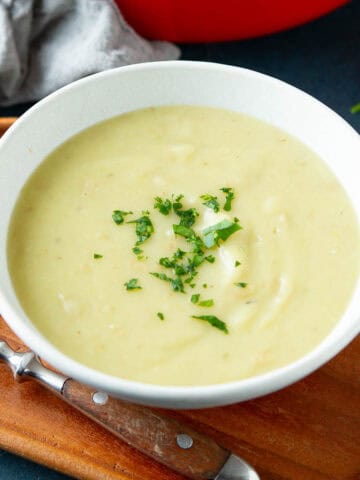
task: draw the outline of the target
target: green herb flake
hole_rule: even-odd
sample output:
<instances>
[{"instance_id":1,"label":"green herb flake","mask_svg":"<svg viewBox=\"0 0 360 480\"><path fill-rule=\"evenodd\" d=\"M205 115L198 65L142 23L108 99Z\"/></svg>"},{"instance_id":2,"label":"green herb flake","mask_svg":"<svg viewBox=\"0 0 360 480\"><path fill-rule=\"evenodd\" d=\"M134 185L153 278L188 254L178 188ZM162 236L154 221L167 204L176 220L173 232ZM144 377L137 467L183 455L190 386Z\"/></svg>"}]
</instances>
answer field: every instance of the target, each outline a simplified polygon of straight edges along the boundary
<instances>
[{"instance_id":1,"label":"green herb flake","mask_svg":"<svg viewBox=\"0 0 360 480\"><path fill-rule=\"evenodd\" d=\"M207 194L205 194L200 196L201 199L204 200L203 205L207 206L207 207L212 209L215 213L218 213L220 209L220 205L218 201L216 196L214 196Z\"/></svg>"},{"instance_id":2,"label":"green herb flake","mask_svg":"<svg viewBox=\"0 0 360 480\"><path fill-rule=\"evenodd\" d=\"M94 253L93 256L94 259L99 259L103 258L103 255L96 253Z\"/></svg>"},{"instance_id":3,"label":"green herb flake","mask_svg":"<svg viewBox=\"0 0 360 480\"><path fill-rule=\"evenodd\" d=\"M237 282L239 283L235 283L234 285L239 287L242 288L246 288L248 284L249 283L241 282Z\"/></svg>"},{"instance_id":4,"label":"green herb flake","mask_svg":"<svg viewBox=\"0 0 360 480\"><path fill-rule=\"evenodd\" d=\"M192 251L193 253L197 253L201 255L203 255L203 249L205 249L205 245L203 241L199 236L194 233L194 235L193 235L187 239L187 242L191 244L192 246Z\"/></svg>"},{"instance_id":5,"label":"green herb flake","mask_svg":"<svg viewBox=\"0 0 360 480\"><path fill-rule=\"evenodd\" d=\"M187 227L191 227L195 222L196 221L196 217L200 215L199 214L195 208L188 208L190 209L176 211L176 213L180 218L180 225Z\"/></svg>"},{"instance_id":6,"label":"green herb flake","mask_svg":"<svg viewBox=\"0 0 360 480\"><path fill-rule=\"evenodd\" d=\"M174 268L175 264L175 262L167 257L162 257L161 259L160 257L159 264L162 266L166 268Z\"/></svg>"},{"instance_id":7,"label":"green herb flake","mask_svg":"<svg viewBox=\"0 0 360 480\"><path fill-rule=\"evenodd\" d=\"M155 197L155 199L154 208L159 210L160 213L164 215L169 215L170 212L172 208L172 202L168 199L163 200L161 197Z\"/></svg>"},{"instance_id":8,"label":"green herb flake","mask_svg":"<svg viewBox=\"0 0 360 480\"><path fill-rule=\"evenodd\" d=\"M207 288L208 286L205 282L202 286L203 288Z\"/></svg>"},{"instance_id":9,"label":"green herb flake","mask_svg":"<svg viewBox=\"0 0 360 480\"><path fill-rule=\"evenodd\" d=\"M138 285L138 279L136 278L134 278L130 280L129 281L124 283L126 290L130 291L131 290L135 290L142 289L142 287Z\"/></svg>"},{"instance_id":10,"label":"green herb flake","mask_svg":"<svg viewBox=\"0 0 360 480\"><path fill-rule=\"evenodd\" d=\"M234 193L232 188L228 188L224 187L220 189L220 190L226 194L224 207L222 208L226 211L230 211L231 209L231 203L234 198Z\"/></svg>"},{"instance_id":11,"label":"green herb flake","mask_svg":"<svg viewBox=\"0 0 360 480\"><path fill-rule=\"evenodd\" d=\"M210 263L214 263L215 261L215 257L212 255L208 255L210 256L206 256L205 259L207 261Z\"/></svg>"},{"instance_id":12,"label":"green herb flake","mask_svg":"<svg viewBox=\"0 0 360 480\"><path fill-rule=\"evenodd\" d=\"M163 321L165 317L163 313L162 312L158 312L157 315L158 318Z\"/></svg>"},{"instance_id":13,"label":"green herb flake","mask_svg":"<svg viewBox=\"0 0 360 480\"><path fill-rule=\"evenodd\" d=\"M120 225L124 222L124 217L133 213L133 212L130 211L114 210L112 214L112 218L115 223L115 224Z\"/></svg>"},{"instance_id":14,"label":"green herb flake","mask_svg":"<svg viewBox=\"0 0 360 480\"><path fill-rule=\"evenodd\" d=\"M136 245L137 246L143 243L148 239L149 239L154 231L154 228L152 223L148 215L146 214L149 212L143 212L143 216L139 218L127 223L135 223L136 227L135 231L138 238Z\"/></svg>"},{"instance_id":15,"label":"green herb flake","mask_svg":"<svg viewBox=\"0 0 360 480\"><path fill-rule=\"evenodd\" d=\"M191 301L194 305L195 304L199 301L200 295L201 294L193 294L191 297Z\"/></svg>"},{"instance_id":16,"label":"green herb flake","mask_svg":"<svg viewBox=\"0 0 360 480\"><path fill-rule=\"evenodd\" d=\"M217 317L212 315L205 315L197 316L193 315L192 318L198 319L207 322L214 327L222 331L226 334L229 334L228 329L226 323L221 320Z\"/></svg>"},{"instance_id":17,"label":"green herb flake","mask_svg":"<svg viewBox=\"0 0 360 480\"><path fill-rule=\"evenodd\" d=\"M151 275L161 280L166 281L170 283L174 291L184 293L184 286L182 281L181 278L174 278L170 277L163 273L155 272L150 272Z\"/></svg>"},{"instance_id":18,"label":"green herb flake","mask_svg":"<svg viewBox=\"0 0 360 480\"><path fill-rule=\"evenodd\" d=\"M351 107L350 111L353 115L354 114L360 113L360 102L356 104Z\"/></svg>"},{"instance_id":19,"label":"green herb flake","mask_svg":"<svg viewBox=\"0 0 360 480\"><path fill-rule=\"evenodd\" d=\"M184 197L185 196L181 194L177 196L173 202L173 209L175 213L180 210L181 210L183 205L182 205L181 201Z\"/></svg>"},{"instance_id":20,"label":"green herb flake","mask_svg":"<svg viewBox=\"0 0 360 480\"><path fill-rule=\"evenodd\" d=\"M210 307L214 305L214 300L212 299L207 299L209 300L205 300L198 302L198 305L202 307Z\"/></svg>"},{"instance_id":21,"label":"green herb flake","mask_svg":"<svg viewBox=\"0 0 360 480\"><path fill-rule=\"evenodd\" d=\"M150 272L150 274L157 278L165 281L169 281L170 283L171 279L170 277L169 277L164 273L154 272Z\"/></svg>"},{"instance_id":22,"label":"green herb flake","mask_svg":"<svg viewBox=\"0 0 360 480\"><path fill-rule=\"evenodd\" d=\"M175 275L180 276L186 275L188 272L187 268L182 265L175 265L174 270Z\"/></svg>"},{"instance_id":23,"label":"green herb flake","mask_svg":"<svg viewBox=\"0 0 360 480\"><path fill-rule=\"evenodd\" d=\"M186 252L181 250L181 249L178 248L176 252L174 253L173 258L177 260L178 259L182 259L186 254Z\"/></svg>"},{"instance_id":24,"label":"green herb flake","mask_svg":"<svg viewBox=\"0 0 360 480\"><path fill-rule=\"evenodd\" d=\"M199 266L203 263L205 259L204 255L199 253L195 253L191 260L189 262L189 268L195 268Z\"/></svg>"},{"instance_id":25,"label":"green herb flake","mask_svg":"<svg viewBox=\"0 0 360 480\"><path fill-rule=\"evenodd\" d=\"M192 281L198 273L199 272L193 272L184 282L187 284L191 284Z\"/></svg>"},{"instance_id":26,"label":"green herb flake","mask_svg":"<svg viewBox=\"0 0 360 480\"><path fill-rule=\"evenodd\" d=\"M226 219L218 223L203 230L205 247L210 248L216 244L218 247L220 240L226 241L229 236L242 228L238 223L234 223Z\"/></svg>"},{"instance_id":27,"label":"green herb flake","mask_svg":"<svg viewBox=\"0 0 360 480\"><path fill-rule=\"evenodd\" d=\"M195 223L196 219L196 217L200 215L199 214L195 208L190 208L186 210L182 210L183 205L181 201L184 197L183 195L179 195L175 200L172 205L174 213L180 217L180 225L186 227L190 227Z\"/></svg>"},{"instance_id":28,"label":"green herb flake","mask_svg":"<svg viewBox=\"0 0 360 480\"><path fill-rule=\"evenodd\" d=\"M235 267L237 267L241 265L241 262L240 262L236 260L235 263Z\"/></svg>"},{"instance_id":29,"label":"green herb flake","mask_svg":"<svg viewBox=\"0 0 360 480\"><path fill-rule=\"evenodd\" d=\"M173 224L173 230L176 235L183 236L186 240L186 241L192 245L192 253L198 253L203 256L203 248L205 248L205 245L201 238L197 235L196 234L193 229L182 225L177 225Z\"/></svg>"},{"instance_id":30,"label":"green herb flake","mask_svg":"<svg viewBox=\"0 0 360 480\"><path fill-rule=\"evenodd\" d=\"M136 246L132 248L133 253L136 255L137 255L138 260L140 260L144 258L143 254L142 256L143 250L137 246Z\"/></svg>"},{"instance_id":31,"label":"green herb flake","mask_svg":"<svg viewBox=\"0 0 360 480\"><path fill-rule=\"evenodd\" d=\"M174 223L173 228L173 230L176 235L182 236L185 238L190 238L195 235L195 234L194 230L185 226L181 225L175 225Z\"/></svg>"},{"instance_id":32,"label":"green herb flake","mask_svg":"<svg viewBox=\"0 0 360 480\"><path fill-rule=\"evenodd\" d=\"M178 277L174 279L172 277L171 282L171 284L173 291L178 292L185 293L184 288L183 282L182 282L181 278L178 278Z\"/></svg>"}]
</instances>

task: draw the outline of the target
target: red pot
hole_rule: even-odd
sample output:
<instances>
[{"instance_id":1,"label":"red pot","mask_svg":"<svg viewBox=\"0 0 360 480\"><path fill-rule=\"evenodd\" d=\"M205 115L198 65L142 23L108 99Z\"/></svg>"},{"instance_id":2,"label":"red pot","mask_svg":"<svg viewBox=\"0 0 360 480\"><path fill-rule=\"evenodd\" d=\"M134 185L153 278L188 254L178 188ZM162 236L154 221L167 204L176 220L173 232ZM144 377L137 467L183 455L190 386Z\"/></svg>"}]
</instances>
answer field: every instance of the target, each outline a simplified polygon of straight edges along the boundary
<instances>
[{"instance_id":1,"label":"red pot","mask_svg":"<svg viewBox=\"0 0 360 480\"><path fill-rule=\"evenodd\" d=\"M203 42L220 41L253 37L271 33L304 23L320 16L349 1L347 0L206 0L116 0L122 12L132 27L143 36L151 39L166 40L178 42Z\"/></svg>"}]
</instances>

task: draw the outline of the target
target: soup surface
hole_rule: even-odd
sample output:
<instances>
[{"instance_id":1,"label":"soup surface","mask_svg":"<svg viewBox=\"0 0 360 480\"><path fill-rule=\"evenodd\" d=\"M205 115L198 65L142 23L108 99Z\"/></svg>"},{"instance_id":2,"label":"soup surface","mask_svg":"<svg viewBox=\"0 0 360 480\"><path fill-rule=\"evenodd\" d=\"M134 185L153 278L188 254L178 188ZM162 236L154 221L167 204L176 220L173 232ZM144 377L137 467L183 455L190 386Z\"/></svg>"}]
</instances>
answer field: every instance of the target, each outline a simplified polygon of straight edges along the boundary
<instances>
[{"instance_id":1,"label":"soup surface","mask_svg":"<svg viewBox=\"0 0 360 480\"><path fill-rule=\"evenodd\" d=\"M310 351L330 332L346 308L359 272L360 246L358 224L346 194L326 165L304 145L280 130L253 118L224 110L189 106L170 106L136 111L96 125L65 142L44 161L25 185L14 212L8 240L8 257L11 275L19 299L25 311L44 336L69 356L95 369L127 379L166 385L202 385L226 382L256 375L286 365Z\"/></svg>"}]
</instances>

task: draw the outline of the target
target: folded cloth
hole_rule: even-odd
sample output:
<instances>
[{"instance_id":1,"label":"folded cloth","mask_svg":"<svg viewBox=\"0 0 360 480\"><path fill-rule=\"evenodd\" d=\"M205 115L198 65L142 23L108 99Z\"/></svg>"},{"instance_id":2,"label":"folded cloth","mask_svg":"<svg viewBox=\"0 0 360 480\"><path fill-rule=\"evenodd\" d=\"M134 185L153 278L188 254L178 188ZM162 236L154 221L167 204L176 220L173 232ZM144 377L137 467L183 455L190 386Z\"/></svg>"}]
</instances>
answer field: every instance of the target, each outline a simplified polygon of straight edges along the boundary
<instances>
[{"instance_id":1,"label":"folded cloth","mask_svg":"<svg viewBox=\"0 0 360 480\"><path fill-rule=\"evenodd\" d=\"M177 59L181 53L176 46L166 42L149 42L138 35L126 22L112 0L0 0L0 105L7 105L40 99L55 90L79 78L104 70L129 64L148 61Z\"/></svg>"}]
</instances>

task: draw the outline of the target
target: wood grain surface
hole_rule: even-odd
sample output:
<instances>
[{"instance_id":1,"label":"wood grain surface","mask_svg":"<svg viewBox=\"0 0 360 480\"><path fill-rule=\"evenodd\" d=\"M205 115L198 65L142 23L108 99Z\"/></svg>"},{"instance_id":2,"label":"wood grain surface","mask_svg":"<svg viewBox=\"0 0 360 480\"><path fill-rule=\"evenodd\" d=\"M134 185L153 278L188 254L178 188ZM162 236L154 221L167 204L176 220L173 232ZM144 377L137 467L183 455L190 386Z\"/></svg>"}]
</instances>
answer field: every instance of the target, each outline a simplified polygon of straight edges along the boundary
<instances>
[{"instance_id":1,"label":"wood grain surface","mask_svg":"<svg viewBox=\"0 0 360 480\"><path fill-rule=\"evenodd\" d=\"M263 480L360 480L360 335L346 349L325 366L303 380L281 391L255 400L226 407L193 411L166 411L165 413L199 431L207 434L226 448L241 456L257 469ZM185 478L162 466L130 447L34 382L16 383L6 365L0 364L0 447L23 456L80 479L99 480L180 480ZM0 317L0 336L18 350L26 350Z\"/></svg>"}]
</instances>

